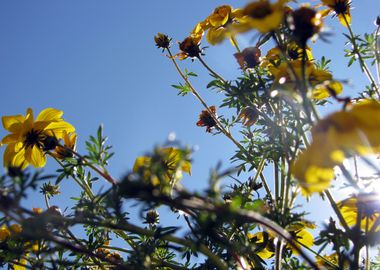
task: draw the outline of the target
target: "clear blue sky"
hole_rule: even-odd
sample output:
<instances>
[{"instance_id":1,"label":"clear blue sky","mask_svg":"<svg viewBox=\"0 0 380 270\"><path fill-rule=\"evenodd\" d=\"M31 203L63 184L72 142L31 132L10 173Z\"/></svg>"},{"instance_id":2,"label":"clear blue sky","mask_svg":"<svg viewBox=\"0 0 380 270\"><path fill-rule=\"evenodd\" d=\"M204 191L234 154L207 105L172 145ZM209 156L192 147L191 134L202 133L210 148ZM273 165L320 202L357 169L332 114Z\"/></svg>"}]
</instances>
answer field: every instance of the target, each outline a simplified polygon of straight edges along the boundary
<instances>
[{"instance_id":1,"label":"clear blue sky","mask_svg":"<svg viewBox=\"0 0 380 270\"><path fill-rule=\"evenodd\" d=\"M103 123L110 142L114 147L116 154L111 162L110 171L117 178L132 168L135 157L150 150L156 144L164 142L170 132L175 132L180 141L191 146L199 145L199 150L194 153L193 176L183 179L186 186L199 189L206 187L209 169L221 160L227 169L229 157L233 155L234 146L222 136L212 136L194 125L202 108L192 96L179 97L170 85L178 83L180 79L173 66L154 45L153 36L158 32L163 32L173 37L174 42L183 40L196 23L209 15L216 6L229 3L235 7L243 7L247 1L227 1L203 0L185 1L175 0L153 1L134 1L122 0L104 1L92 0L70 1L56 1L46 0L24 1L0 1L0 115L24 114L27 107L31 107L37 112L48 106L63 110L65 119L75 125L79 136L78 151L84 151L84 142L90 134L94 134L99 124ZM347 75L344 68L347 62L342 62L343 53L338 44L343 44L340 33L330 39L334 42L313 50L317 59L324 54L335 60L332 69L337 79L352 79L354 87L361 88L364 81L357 76L359 69ZM206 61L226 78L231 79L240 72L233 56L234 50L226 41L224 45L207 49ZM373 22L379 10L378 0L353 0L353 29L359 33L373 31ZM194 84L211 106L223 97L206 89L207 76L202 75ZM183 66L203 75L198 63L185 60ZM327 23L338 32L346 29L327 18ZM242 47L249 45L249 39L240 39ZM44 201L36 196L36 204L42 206ZM48 168L56 166L51 159ZM7 133L0 129L1 138ZM75 186L71 185L71 190L78 190ZM174 52L178 47L173 43Z\"/></svg>"}]
</instances>

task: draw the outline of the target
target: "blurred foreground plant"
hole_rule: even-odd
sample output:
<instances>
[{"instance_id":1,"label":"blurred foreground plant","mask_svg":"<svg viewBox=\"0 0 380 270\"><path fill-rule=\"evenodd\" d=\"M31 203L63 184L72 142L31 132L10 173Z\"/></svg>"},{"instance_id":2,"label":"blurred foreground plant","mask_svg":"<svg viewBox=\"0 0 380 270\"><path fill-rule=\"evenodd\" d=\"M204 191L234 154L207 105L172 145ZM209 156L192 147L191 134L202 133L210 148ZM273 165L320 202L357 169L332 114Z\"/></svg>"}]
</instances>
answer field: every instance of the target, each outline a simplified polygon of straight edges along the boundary
<instances>
[{"instance_id":1,"label":"blurred foreground plant","mask_svg":"<svg viewBox=\"0 0 380 270\"><path fill-rule=\"evenodd\" d=\"M378 245L380 240L380 196L377 190L379 169L377 157L380 147L380 125L379 82L372 73L373 64L380 79L379 18L374 33L361 37L354 34L351 25L351 0L322 0L318 6L298 5L285 0L273 1L257 0L239 9L226 5L218 7L199 23L179 45L179 53L172 54L171 38L161 32L154 37L157 47L164 51L183 81L174 87L182 97L191 93L203 107L196 125L206 128L206 135L223 136L237 147L228 170L222 171L218 165L211 173L209 188L202 192L190 192L179 182L185 173L191 174L191 150L175 141L170 141L137 158L130 171L117 181L106 169L113 154L101 127L85 144L88 153L82 154L76 151L77 136L74 127L62 118L63 112L52 108L45 109L34 119L32 110L28 109L26 115L3 116L3 127L10 133L0 141L6 146L3 161L7 173L0 178L0 265L21 269L298 269L379 269L379 259L371 259L370 248ZM326 39L323 18L333 13L348 32L345 36L352 49L345 52L350 67L356 60L370 84L351 97L345 94L343 81L335 79L329 68L330 60L324 56L319 60L314 58L309 40ZM206 47L201 47L203 35L212 46L228 39L236 52L229 57L235 57L242 73L228 81L206 62ZM181 68L179 62L188 58L199 62L212 77L207 87L225 94L220 106L208 104L191 82L197 75ZM59 195L62 181L73 181L80 187L80 194L67 205L51 205L51 198ZM305 203L329 205L335 214L321 227L319 218L308 214L302 207ZM58 163L57 175L45 175L27 166L44 167L47 156ZM39 187L45 202L45 209L31 208L26 199ZM256 44L241 51L238 41L242 33L254 33ZM336 202L331 190L344 187L350 189L348 196ZM178 224L167 226L160 212L177 216ZM335 112L321 118L318 110L324 106L334 106ZM219 184L226 177L232 179L227 189L221 188ZM100 180L106 180L100 189L94 183ZM354 170L347 169L347 162L354 162ZM230 109L226 117L216 111ZM368 176L366 167L370 167L372 174Z\"/></svg>"}]
</instances>

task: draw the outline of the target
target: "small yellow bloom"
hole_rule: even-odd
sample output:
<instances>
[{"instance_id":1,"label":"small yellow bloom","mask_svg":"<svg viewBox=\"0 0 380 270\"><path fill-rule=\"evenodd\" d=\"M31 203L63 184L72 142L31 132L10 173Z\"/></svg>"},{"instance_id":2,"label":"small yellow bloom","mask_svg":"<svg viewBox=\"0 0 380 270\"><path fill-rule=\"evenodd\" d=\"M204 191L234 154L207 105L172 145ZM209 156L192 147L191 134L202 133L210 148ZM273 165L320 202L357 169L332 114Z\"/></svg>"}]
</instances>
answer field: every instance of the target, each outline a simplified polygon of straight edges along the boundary
<instances>
[{"instance_id":1,"label":"small yellow bloom","mask_svg":"<svg viewBox=\"0 0 380 270\"><path fill-rule=\"evenodd\" d=\"M380 103L370 100L365 100L352 106L351 110L345 111L340 111L332 114L318 122L311 130L313 141L309 147L303 152L298 157L291 169L292 173L298 181L304 195L309 195L315 192L321 192L331 185L331 181L334 177L334 167L343 163L344 159L352 154L365 155L367 154L380 153Z\"/></svg>"},{"instance_id":2,"label":"small yellow bloom","mask_svg":"<svg viewBox=\"0 0 380 270\"><path fill-rule=\"evenodd\" d=\"M11 133L3 138L1 142L3 144L8 144L4 152L4 166L8 166L25 168L30 164L35 167L43 167L46 162L45 151L54 149L58 140L63 138L65 132L74 132L74 127L62 119L63 112L52 108L48 108L40 112L36 119L34 121L33 111L29 108L25 116L21 115L9 116L3 116L2 119L3 127Z\"/></svg>"},{"instance_id":3,"label":"small yellow bloom","mask_svg":"<svg viewBox=\"0 0 380 270\"><path fill-rule=\"evenodd\" d=\"M350 15L351 0L321 0L323 4L329 8L325 11L323 11L323 16L328 15L328 14L333 12L337 16L339 20L342 25L347 27L351 22L351 13Z\"/></svg>"}]
</instances>

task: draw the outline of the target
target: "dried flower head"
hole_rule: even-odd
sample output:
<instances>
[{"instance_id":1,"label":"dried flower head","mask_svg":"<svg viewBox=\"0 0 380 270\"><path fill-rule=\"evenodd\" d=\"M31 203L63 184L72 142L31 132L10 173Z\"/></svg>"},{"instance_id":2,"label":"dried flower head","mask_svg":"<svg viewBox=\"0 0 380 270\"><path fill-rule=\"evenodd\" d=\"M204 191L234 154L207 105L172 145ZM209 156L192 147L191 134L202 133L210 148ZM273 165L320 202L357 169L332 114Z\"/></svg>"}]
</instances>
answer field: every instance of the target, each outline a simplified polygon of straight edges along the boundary
<instances>
[{"instance_id":1,"label":"dried flower head","mask_svg":"<svg viewBox=\"0 0 380 270\"><path fill-rule=\"evenodd\" d=\"M241 112L238 117L238 119L242 120L243 125L248 127L254 125L257 121L259 117L259 113L257 109L253 107L245 107Z\"/></svg>"},{"instance_id":2,"label":"dried flower head","mask_svg":"<svg viewBox=\"0 0 380 270\"><path fill-rule=\"evenodd\" d=\"M245 48L242 52L236 53L234 55L237 60L237 61L241 68L242 69L244 70L248 68L253 68L259 65L260 63L261 50L257 47L247 47L249 48Z\"/></svg>"},{"instance_id":3,"label":"dried flower head","mask_svg":"<svg viewBox=\"0 0 380 270\"><path fill-rule=\"evenodd\" d=\"M211 132L213 128L217 126L217 124L213 117L216 117L217 117L216 112L216 107L214 106L210 106L208 109L210 110L202 110L201 114L199 116L199 120L196 124L197 126L201 126L206 127L206 132ZM211 111L211 112L214 116L211 115L209 111Z\"/></svg>"},{"instance_id":4,"label":"dried flower head","mask_svg":"<svg viewBox=\"0 0 380 270\"><path fill-rule=\"evenodd\" d=\"M146 213L145 222L146 223L151 225L155 225L159 223L159 213L155 210L151 210Z\"/></svg>"},{"instance_id":5,"label":"dried flower head","mask_svg":"<svg viewBox=\"0 0 380 270\"><path fill-rule=\"evenodd\" d=\"M200 42L201 36L191 36L193 35L186 37L183 41L179 43L180 53L177 54L176 57L179 57L180 60L183 60L187 58L198 58L201 54L202 56L202 50L200 47Z\"/></svg>"},{"instance_id":6,"label":"dried flower head","mask_svg":"<svg viewBox=\"0 0 380 270\"><path fill-rule=\"evenodd\" d=\"M158 48L162 48L164 52L164 50L170 48L170 44L172 39L170 38L166 35L161 33L157 33L157 34L154 38L156 45Z\"/></svg>"}]
</instances>

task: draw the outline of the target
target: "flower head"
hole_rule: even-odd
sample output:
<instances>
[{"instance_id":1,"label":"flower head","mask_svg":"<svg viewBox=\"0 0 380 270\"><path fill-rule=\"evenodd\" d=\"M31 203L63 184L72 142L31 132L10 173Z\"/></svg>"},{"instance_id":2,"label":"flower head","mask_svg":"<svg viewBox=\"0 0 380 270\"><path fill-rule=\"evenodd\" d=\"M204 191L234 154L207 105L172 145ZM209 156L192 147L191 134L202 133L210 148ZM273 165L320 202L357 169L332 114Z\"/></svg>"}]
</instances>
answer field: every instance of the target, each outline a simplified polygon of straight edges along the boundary
<instances>
[{"instance_id":1,"label":"flower head","mask_svg":"<svg viewBox=\"0 0 380 270\"><path fill-rule=\"evenodd\" d=\"M206 27L203 29L207 31L206 39L210 44L215 45L221 42L226 38L231 38L233 35L233 26L239 24L244 18L243 14L241 9L234 9L228 5L223 5L216 8L211 15L207 17L205 21L207 22Z\"/></svg>"},{"instance_id":2,"label":"flower head","mask_svg":"<svg viewBox=\"0 0 380 270\"><path fill-rule=\"evenodd\" d=\"M321 0L323 4L324 5L328 7L328 9L322 13L324 14L322 15L326 15L332 12L337 16L339 20L342 25L347 27L351 22L351 13L350 15L351 0Z\"/></svg>"},{"instance_id":3,"label":"flower head","mask_svg":"<svg viewBox=\"0 0 380 270\"><path fill-rule=\"evenodd\" d=\"M70 124L66 122L62 119L63 112L52 108L48 108L40 112L35 120L34 118L32 109L28 108L26 115L4 116L2 118L3 127L11 133L3 138L1 142L3 144L8 144L4 152L4 166L9 167L8 166L25 168L30 164L35 167L43 167L46 162L45 151L54 149L59 139L62 139L65 133L74 132L75 128Z\"/></svg>"},{"instance_id":4,"label":"flower head","mask_svg":"<svg viewBox=\"0 0 380 270\"><path fill-rule=\"evenodd\" d=\"M298 9L293 11L290 17L290 22L289 22L292 33L295 40L302 46L306 46L307 41L311 38L319 33L321 29L323 24L321 18L321 14L313 9L306 6L302 6L302 7Z\"/></svg>"},{"instance_id":5,"label":"flower head","mask_svg":"<svg viewBox=\"0 0 380 270\"><path fill-rule=\"evenodd\" d=\"M217 126L217 124L214 118L215 117L217 117L216 114L216 108L215 106L211 106L208 108L209 110L202 110L201 114L199 116L199 121L195 124L198 126L202 126L206 127L206 132L211 132L213 128ZM214 117L211 115L209 111L210 110Z\"/></svg>"},{"instance_id":6,"label":"flower head","mask_svg":"<svg viewBox=\"0 0 380 270\"><path fill-rule=\"evenodd\" d=\"M343 163L344 159L354 154L363 155L375 153L380 153L380 103L370 100L365 100L354 105L351 110L336 112L321 120L312 128L311 132L313 141L309 147L303 152L298 157L291 170L296 179L297 178L303 194L308 195L315 192L320 192L331 186L331 181L334 177L334 167Z\"/></svg>"},{"instance_id":7,"label":"flower head","mask_svg":"<svg viewBox=\"0 0 380 270\"><path fill-rule=\"evenodd\" d=\"M158 33L154 38L156 45L158 48L162 48L164 50L170 48L171 38L170 39L167 35L160 33Z\"/></svg>"},{"instance_id":8,"label":"flower head","mask_svg":"<svg viewBox=\"0 0 380 270\"><path fill-rule=\"evenodd\" d=\"M197 36L191 35L187 37L183 40L183 41L179 43L180 53L177 54L176 57L179 57L180 60L183 60L187 58L198 58L201 54L202 56L202 49L200 48L200 44L201 36Z\"/></svg>"},{"instance_id":9,"label":"flower head","mask_svg":"<svg viewBox=\"0 0 380 270\"><path fill-rule=\"evenodd\" d=\"M245 48L242 52L235 53L234 55L237 61L241 68L242 69L244 70L248 68L253 68L259 65L260 63L261 50L257 47L247 47L249 48Z\"/></svg>"},{"instance_id":10,"label":"flower head","mask_svg":"<svg viewBox=\"0 0 380 270\"><path fill-rule=\"evenodd\" d=\"M284 14L284 5L287 0L280 0L276 3L272 3L268 0L258 0L251 3L244 7L242 12L245 16L243 21L234 28L237 32L245 32L250 30L255 29L262 33L266 33L274 30L278 28L283 20Z\"/></svg>"},{"instance_id":11,"label":"flower head","mask_svg":"<svg viewBox=\"0 0 380 270\"><path fill-rule=\"evenodd\" d=\"M182 178L182 172L185 172L191 174L191 163L186 158L181 150L177 148L173 147L167 147L165 148L157 148L154 154L150 156L141 156L137 158L133 167L133 172L141 174L143 178L148 180L154 186L162 184L168 183L172 180L175 182ZM165 183L161 183L163 179Z\"/></svg>"}]
</instances>

